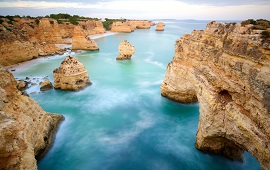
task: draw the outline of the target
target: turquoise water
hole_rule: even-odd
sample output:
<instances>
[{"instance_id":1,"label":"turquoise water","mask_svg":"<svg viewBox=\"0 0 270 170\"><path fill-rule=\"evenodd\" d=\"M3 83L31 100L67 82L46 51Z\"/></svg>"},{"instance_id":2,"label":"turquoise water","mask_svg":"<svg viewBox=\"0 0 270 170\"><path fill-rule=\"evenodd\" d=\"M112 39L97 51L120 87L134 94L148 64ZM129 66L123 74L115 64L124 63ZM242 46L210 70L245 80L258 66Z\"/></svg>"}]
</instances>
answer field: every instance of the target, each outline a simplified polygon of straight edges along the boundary
<instances>
[{"instance_id":1,"label":"turquoise water","mask_svg":"<svg viewBox=\"0 0 270 170\"><path fill-rule=\"evenodd\" d=\"M38 162L38 169L43 170L93 170L107 169L118 170L153 170L160 169L164 170L189 169L247 169L251 170L260 169L259 163L248 153L244 154L244 162L231 161L219 156L203 153L197 150L194 146L199 117L199 104L185 105L168 100L160 95L160 86L164 77L167 65L173 58L175 40L185 33L189 33L195 29L204 29L207 21L176 21L165 21L165 32L155 32L154 28L147 30L137 30L131 34L121 33L97 39L96 40L101 50L97 52L90 52L70 53L79 59L86 67L93 84L78 92L71 92L55 90L40 93L38 85L33 85L28 91L31 97L38 101L44 110L61 114L65 116L65 120L57 133L55 143L45 157ZM60 55L31 61L31 66L18 68L14 75L18 78L42 78L46 76L53 82L52 71L59 66L66 55ZM132 43L136 47L136 52L130 61L120 61L114 60L118 54L118 44L125 39Z\"/></svg>"}]
</instances>

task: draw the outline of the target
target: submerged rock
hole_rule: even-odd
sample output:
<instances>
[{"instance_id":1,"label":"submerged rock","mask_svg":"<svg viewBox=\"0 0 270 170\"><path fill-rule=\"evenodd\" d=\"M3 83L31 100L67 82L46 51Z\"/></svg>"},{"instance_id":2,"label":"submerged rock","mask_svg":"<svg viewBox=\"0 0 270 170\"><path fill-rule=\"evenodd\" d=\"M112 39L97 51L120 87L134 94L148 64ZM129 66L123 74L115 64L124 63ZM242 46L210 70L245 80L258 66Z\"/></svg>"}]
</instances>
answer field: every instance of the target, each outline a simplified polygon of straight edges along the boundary
<instances>
[{"instance_id":1,"label":"submerged rock","mask_svg":"<svg viewBox=\"0 0 270 170\"><path fill-rule=\"evenodd\" d=\"M87 71L83 64L79 62L77 58L71 56L67 56L61 64L59 68L58 68L53 71L54 79L54 88L59 89L66 90L70 90L75 91L83 88L87 85L91 84Z\"/></svg>"},{"instance_id":2,"label":"submerged rock","mask_svg":"<svg viewBox=\"0 0 270 170\"><path fill-rule=\"evenodd\" d=\"M205 31L194 31L190 34L186 34L176 41L174 58L168 65L163 83L161 87L161 95L177 101L186 103L199 101L200 105L200 116L198 129L196 137L196 147L203 151L210 151L215 153L224 155L232 159L242 160L242 153L245 149L252 154L259 162L263 169L270 169L270 87L270 48L264 45L264 40L261 34L256 34L257 30L252 30L250 25L243 27L239 24L233 23L228 24L224 23L209 22Z\"/></svg>"},{"instance_id":3,"label":"submerged rock","mask_svg":"<svg viewBox=\"0 0 270 170\"><path fill-rule=\"evenodd\" d=\"M118 47L119 54L116 59L119 60L123 60L130 59L131 57L135 52L135 47L130 43L126 40L123 40Z\"/></svg>"},{"instance_id":4,"label":"submerged rock","mask_svg":"<svg viewBox=\"0 0 270 170\"><path fill-rule=\"evenodd\" d=\"M52 89L53 87L52 83L47 79L46 81L45 79L45 81L41 83L40 88L41 91L46 91Z\"/></svg>"}]
</instances>

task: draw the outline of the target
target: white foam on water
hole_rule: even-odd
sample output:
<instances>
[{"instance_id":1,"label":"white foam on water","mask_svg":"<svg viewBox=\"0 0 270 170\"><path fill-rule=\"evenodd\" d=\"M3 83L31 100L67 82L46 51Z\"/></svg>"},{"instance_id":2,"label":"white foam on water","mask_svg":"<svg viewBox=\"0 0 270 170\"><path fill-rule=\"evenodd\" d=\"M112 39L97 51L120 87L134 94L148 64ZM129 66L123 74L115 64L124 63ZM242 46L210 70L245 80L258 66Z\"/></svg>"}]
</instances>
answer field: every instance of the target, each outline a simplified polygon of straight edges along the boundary
<instances>
[{"instance_id":1,"label":"white foam on water","mask_svg":"<svg viewBox=\"0 0 270 170\"><path fill-rule=\"evenodd\" d=\"M96 137L99 143L103 145L108 147L112 147L112 145L118 145L122 146L126 144L130 144L128 143L142 132L147 129L152 127L155 123L155 119L148 113L144 111L143 111L139 113L140 119L132 124L132 127L128 129L124 129L115 134L106 134L106 131L102 130L98 132L97 131Z\"/></svg>"}]
</instances>

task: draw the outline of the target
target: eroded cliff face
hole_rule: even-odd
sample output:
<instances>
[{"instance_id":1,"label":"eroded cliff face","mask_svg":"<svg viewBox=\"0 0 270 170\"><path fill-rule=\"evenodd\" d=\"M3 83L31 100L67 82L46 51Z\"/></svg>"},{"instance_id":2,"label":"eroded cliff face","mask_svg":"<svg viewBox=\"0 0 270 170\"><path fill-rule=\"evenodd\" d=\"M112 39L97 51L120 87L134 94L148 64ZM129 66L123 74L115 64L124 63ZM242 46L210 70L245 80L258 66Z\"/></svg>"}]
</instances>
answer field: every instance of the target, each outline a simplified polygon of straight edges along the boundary
<instances>
[{"instance_id":1,"label":"eroded cliff face","mask_svg":"<svg viewBox=\"0 0 270 170\"><path fill-rule=\"evenodd\" d=\"M111 31L114 32L120 32L129 33L133 32L136 27L132 27L131 25L126 22L114 22L111 26Z\"/></svg>"},{"instance_id":2,"label":"eroded cliff face","mask_svg":"<svg viewBox=\"0 0 270 170\"><path fill-rule=\"evenodd\" d=\"M0 67L0 169L14 170L37 169L36 161L35 156L39 156L50 144L53 134L56 129L59 122L63 117L57 114L53 114L43 111L39 104L30 98L21 94L21 93L16 87L17 83L12 74Z\"/></svg>"},{"instance_id":3,"label":"eroded cliff face","mask_svg":"<svg viewBox=\"0 0 270 170\"><path fill-rule=\"evenodd\" d=\"M93 40L92 40L88 37L87 36L83 29L79 26L77 26L74 28L74 32L72 40L72 50L99 50L97 43Z\"/></svg>"},{"instance_id":4,"label":"eroded cliff face","mask_svg":"<svg viewBox=\"0 0 270 170\"><path fill-rule=\"evenodd\" d=\"M241 160L243 150L249 151L253 156L257 158L263 169L270 169L270 62L270 42L269 37L263 37L260 31L251 29L251 24L241 28L241 25L233 23L229 24L222 23L210 22L207 26L205 31L194 31L190 34L185 35L176 41L175 48L175 55L171 63L169 63L163 83L161 87L161 94L173 100L186 103L199 101L200 105L200 116L196 140L196 146L199 150L212 152L224 155L230 158Z\"/></svg>"},{"instance_id":5,"label":"eroded cliff face","mask_svg":"<svg viewBox=\"0 0 270 170\"><path fill-rule=\"evenodd\" d=\"M87 71L82 63L79 62L77 58L71 56L67 56L61 64L59 68L55 69L53 73L54 77L54 88L59 89L66 90L70 90L75 91L83 88L86 86L91 84Z\"/></svg>"},{"instance_id":6,"label":"eroded cliff face","mask_svg":"<svg viewBox=\"0 0 270 170\"><path fill-rule=\"evenodd\" d=\"M0 40L1 38L0 45L0 64L4 66L15 64L20 62L29 60L38 56L38 49L35 43L33 42L28 38L14 28L10 28L8 25L4 26L5 25L0 25Z\"/></svg>"},{"instance_id":7,"label":"eroded cliff face","mask_svg":"<svg viewBox=\"0 0 270 170\"><path fill-rule=\"evenodd\" d=\"M40 44L45 42L51 44L59 44L64 43L64 41L60 33L60 29L59 29L57 21L53 19L47 18L43 18L39 20L39 24L38 25L35 29L35 36Z\"/></svg>"}]
</instances>

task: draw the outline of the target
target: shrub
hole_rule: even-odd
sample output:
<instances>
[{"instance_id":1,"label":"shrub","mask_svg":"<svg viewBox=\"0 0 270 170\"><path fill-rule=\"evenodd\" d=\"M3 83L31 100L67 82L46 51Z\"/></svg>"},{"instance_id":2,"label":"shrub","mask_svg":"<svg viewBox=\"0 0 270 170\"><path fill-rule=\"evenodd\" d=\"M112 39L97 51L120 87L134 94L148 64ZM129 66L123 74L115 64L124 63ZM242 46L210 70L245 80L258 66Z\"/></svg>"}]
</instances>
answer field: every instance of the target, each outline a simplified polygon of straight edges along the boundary
<instances>
[{"instance_id":1,"label":"shrub","mask_svg":"<svg viewBox=\"0 0 270 170\"><path fill-rule=\"evenodd\" d=\"M35 22L38 26L40 22L39 19L35 19Z\"/></svg>"}]
</instances>

